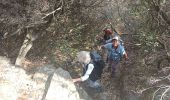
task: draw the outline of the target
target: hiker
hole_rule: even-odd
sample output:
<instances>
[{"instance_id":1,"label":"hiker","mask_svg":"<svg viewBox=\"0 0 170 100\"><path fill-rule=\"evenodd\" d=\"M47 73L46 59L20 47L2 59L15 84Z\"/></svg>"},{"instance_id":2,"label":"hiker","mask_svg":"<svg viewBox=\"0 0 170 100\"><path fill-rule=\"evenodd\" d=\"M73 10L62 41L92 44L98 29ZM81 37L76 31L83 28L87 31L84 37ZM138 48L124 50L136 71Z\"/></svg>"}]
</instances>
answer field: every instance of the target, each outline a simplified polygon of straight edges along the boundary
<instances>
[{"instance_id":1,"label":"hiker","mask_svg":"<svg viewBox=\"0 0 170 100\"><path fill-rule=\"evenodd\" d=\"M101 45L108 43L106 42L113 38L113 33L111 29L109 28L104 28L103 30L103 34L96 36L96 38L98 43L96 44L100 45L103 44ZM107 50L102 50L101 53L104 60L105 58L107 63L108 62L107 58L108 52Z\"/></svg>"},{"instance_id":2,"label":"hiker","mask_svg":"<svg viewBox=\"0 0 170 100\"><path fill-rule=\"evenodd\" d=\"M104 37L103 35L104 42L105 42L110 39L112 38L113 33L111 29L106 28L102 31L104 32Z\"/></svg>"},{"instance_id":3,"label":"hiker","mask_svg":"<svg viewBox=\"0 0 170 100\"><path fill-rule=\"evenodd\" d=\"M99 50L102 48L104 48L108 50L108 64L109 62L108 70L112 69L111 70L111 75L113 78L115 73L116 67L117 67L120 60L123 56L124 56L127 61L128 57L127 54L124 48L125 47L121 45L119 41L119 37L118 36L114 36L112 39L112 43L108 43L104 45L99 46Z\"/></svg>"},{"instance_id":4,"label":"hiker","mask_svg":"<svg viewBox=\"0 0 170 100\"><path fill-rule=\"evenodd\" d=\"M87 82L89 87L92 88L97 89L95 90L100 90L102 87L99 81L99 80L101 77L102 71L102 67L103 67L105 66L100 67L98 64L96 67L94 63L92 63L91 55L90 55L91 53L86 51L82 51L78 53L77 56L77 61L81 63L83 68L83 75L81 77L73 79L73 82L82 82L86 81Z\"/></svg>"},{"instance_id":5,"label":"hiker","mask_svg":"<svg viewBox=\"0 0 170 100\"><path fill-rule=\"evenodd\" d=\"M97 35L96 38L99 42L100 44L102 44L100 43L105 44L107 40L111 39L113 37L113 33L111 29L108 28L104 28L103 30L103 34L101 35Z\"/></svg>"}]
</instances>

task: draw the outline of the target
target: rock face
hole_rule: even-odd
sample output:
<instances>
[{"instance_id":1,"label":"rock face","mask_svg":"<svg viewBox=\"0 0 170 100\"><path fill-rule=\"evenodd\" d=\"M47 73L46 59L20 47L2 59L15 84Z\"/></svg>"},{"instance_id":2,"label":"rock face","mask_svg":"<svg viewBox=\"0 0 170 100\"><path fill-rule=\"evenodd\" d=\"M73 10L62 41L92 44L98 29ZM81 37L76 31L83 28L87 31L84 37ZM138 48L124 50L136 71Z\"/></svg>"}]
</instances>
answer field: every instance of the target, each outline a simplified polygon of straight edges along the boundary
<instances>
[{"instance_id":1,"label":"rock face","mask_svg":"<svg viewBox=\"0 0 170 100\"><path fill-rule=\"evenodd\" d=\"M71 80L71 77L69 73L61 68L56 69L56 68L51 65L40 67L34 70L34 72L30 73L26 72L24 69L13 66L10 64L9 63L7 59L5 58L0 57L0 98L3 100L80 100L89 96L85 95L85 97L80 98L79 95L78 91L77 91L75 86ZM85 93L83 89L81 92L83 92Z\"/></svg>"},{"instance_id":2,"label":"rock face","mask_svg":"<svg viewBox=\"0 0 170 100\"><path fill-rule=\"evenodd\" d=\"M53 77L51 81L51 82L50 86L49 84L46 85L50 87L49 88L46 96L46 100L60 100L62 98L64 100L79 100L79 95L76 89L74 84L70 81L71 78L68 72L65 71L60 68L58 69L57 69L53 75ZM52 78L52 75L51 76Z\"/></svg>"},{"instance_id":3,"label":"rock face","mask_svg":"<svg viewBox=\"0 0 170 100\"><path fill-rule=\"evenodd\" d=\"M19 99L20 95L19 93L22 89L27 87L27 84L25 83L29 83L27 79L28 78L24 70L20 69L21 68L17 68L14 66L10 65L8 60L5 58L0 58L0 95L1 99L6 100L15 100Z\"/></svg>"}]
</instances>

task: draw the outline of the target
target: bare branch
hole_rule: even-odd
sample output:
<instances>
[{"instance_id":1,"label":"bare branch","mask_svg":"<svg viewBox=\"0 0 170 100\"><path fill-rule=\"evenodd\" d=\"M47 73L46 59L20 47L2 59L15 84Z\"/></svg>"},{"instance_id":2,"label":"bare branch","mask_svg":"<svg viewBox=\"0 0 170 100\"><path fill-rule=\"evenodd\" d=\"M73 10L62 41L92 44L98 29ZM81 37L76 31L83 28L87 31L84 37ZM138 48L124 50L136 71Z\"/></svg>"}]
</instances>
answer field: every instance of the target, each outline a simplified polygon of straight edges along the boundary
<instances>
[{"instance_id":1,"label":"bare branch","mask_svg":"<svg viewBox=\"0 0 170 100\"><path fill-rule=\"evenodd\" d=\"M155 88L155 85L154 87L150 87L137 91L138 94L141 94L145 91Z\"/></svg>"},{"instance_id":2,"label":"bare branch","mask_svg":"<svg viewBox=\"0 0 170 100\"><path fill-rule=\"evenodd\" d=\"M154 100L155 94L162 88L158 88L154 93L152 99L153 100Z\"/></svg>"},{"instance_id":3,"label":"bare branch","mask_svg":"<svg viewBox=\"0 0 170 100\"><path fill-rule=\"evenodd\" d=\"M166 89L165 90L161 95L161 99L159 100L163 100L163 96L164 97L166 93L170 91L170 86L168 85L166 86L161 86L155 91L153 95L152 100L154 100L155 97L157 92L162 89Z\"/></svg>"},{"instance_id":4,"label":"bare branch","mask_svg":"<svg viewBox=\"0 0 170 100\"><path fill-rule=\"evenodd\" d=\"M164 96L170 89L170 87L168 88L162 93L161 98L160 100L163 100Z\"/></svg>"},{"instance_id":5,"label":"bare branch","mask_svg":"<svg viewBox=\"0 0 170 100\"><path fill-rule=\"evenodd\" d=\"M10 37L19 33L20 33L23 28L24 27L22 27L18 29L13 33L7 36L8 33L4 33L6 34L3 39Z\"/></svg>"},{"instance_id":6,"label":"bare branch","mask_svg":"<svg viewBox=\"0 0 170 100\"><path fill-rule=\"evenodd\" d=\"M45 14L45 16L41 18L44 19L48 17L48 16L53 15L53 17L56 12L57 11L62 10L64 3L64 2L65 1L61 0L60 1L61 6L55 9L54 7L55 10L49 13Z\"/></svg>"},{"instance_id":7,"label":"bare branch","mask_svg":"<svg viewBox=\"0 0 170 100\"><path fill-rule=\"evenodd\" d=\"M49 16L52 15L57 11L61 10L62 8L62 6L53 11L47 14L46 13L44 17L41 18L44 19Z\"/></svg>"},{"instance_id":8,"label":"bare branch","mask_svg":"<svg viewBox=\"0 0 170 100\"><path fill-rule=\"evenodd\" d=\"M48 22L46 21L38 21L34 23L31 23L25 26L25 28L35 27L33 26L38 25L43 24Z\"/></svg>"}]
</instances>

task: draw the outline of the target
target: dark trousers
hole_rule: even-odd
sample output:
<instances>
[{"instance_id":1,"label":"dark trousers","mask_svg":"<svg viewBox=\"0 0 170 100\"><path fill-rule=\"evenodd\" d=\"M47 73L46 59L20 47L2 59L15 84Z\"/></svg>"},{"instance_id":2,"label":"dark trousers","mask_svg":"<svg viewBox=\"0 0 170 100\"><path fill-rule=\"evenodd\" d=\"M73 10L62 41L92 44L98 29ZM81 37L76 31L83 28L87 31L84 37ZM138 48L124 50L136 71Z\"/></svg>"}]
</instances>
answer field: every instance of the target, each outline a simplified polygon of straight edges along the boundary
<instances>
[{"instance_id":1,"label":"dark trousers","mask_svg":"<svg viewBox=\"0 0 170 100\"><path fill-rule=\"evenodd\" d=\"M110 70L112 75L114 76L115 74L115 72L118 66L119 62L119 61L110 60L109 58L109 65L108 70Z\"/></svg>"}]
</instances>

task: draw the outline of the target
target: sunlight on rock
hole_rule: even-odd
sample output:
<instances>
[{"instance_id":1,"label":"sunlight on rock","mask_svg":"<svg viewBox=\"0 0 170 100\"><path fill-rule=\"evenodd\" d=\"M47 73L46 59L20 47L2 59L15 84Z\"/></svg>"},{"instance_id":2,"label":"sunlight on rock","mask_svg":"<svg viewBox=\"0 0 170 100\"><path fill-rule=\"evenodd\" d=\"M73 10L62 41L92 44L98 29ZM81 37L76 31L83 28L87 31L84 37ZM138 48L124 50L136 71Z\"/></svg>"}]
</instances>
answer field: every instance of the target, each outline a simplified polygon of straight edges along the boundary
<instances>
[{"instance_id":1,"label":"sunlight on rock","mask_svg":"<svg viewBox=\"0 0 170 100\"><path fill-rule=\"evenodd\" d=\"M17 92L15 88L12 84L0 82L0 97L1 99L0 100L17 100Z\"/></svg>"},{"instance_id":2,"label":"sunlight on rock","mask_svg":"<svg viewBox=\"0 0 170 100\"><path fill-rule=\"evenodd\" d=\"M61 68L56 69L53 65L48 65L40 67L36 69L31 73L27 73L26 71L21 68L16 67L10 64L9 64L8 60L1 60L0 63L1 64L0 71L0 100L80 100L79 93L76 88L73 82L69 73Z\"/></svg>"},{"instance_id":3,"label":"sunlight on rock","mask_svg":"<svg viewBox=\"0 0 170 100\"><path fill-rule=\"evenodd\" d=\"M62 100L79 100L79 95L75 87L75 86L71 80L70 82L71 78L68 72L67 72L60 68L58 68L54 74L52 79L51 82L50 86L48 90L47 97L46 95L46 100L58 100L62 98Z\"/></svg>"}]
</instances>

